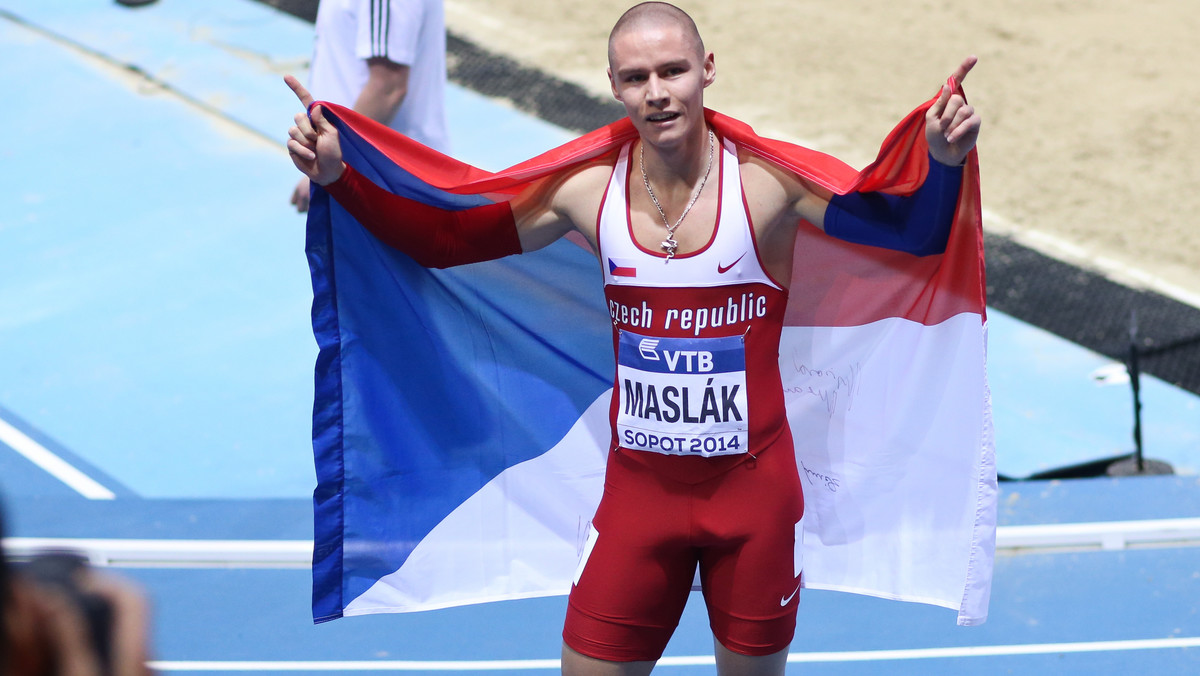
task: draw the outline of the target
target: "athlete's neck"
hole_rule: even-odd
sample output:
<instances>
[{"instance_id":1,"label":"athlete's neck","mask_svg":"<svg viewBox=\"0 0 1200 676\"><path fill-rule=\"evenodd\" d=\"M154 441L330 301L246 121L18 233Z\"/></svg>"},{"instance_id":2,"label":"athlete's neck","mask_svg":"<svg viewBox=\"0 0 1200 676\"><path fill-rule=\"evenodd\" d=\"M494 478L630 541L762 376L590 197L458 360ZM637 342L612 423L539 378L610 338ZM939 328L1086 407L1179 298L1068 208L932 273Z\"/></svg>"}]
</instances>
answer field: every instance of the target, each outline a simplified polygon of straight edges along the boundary
<instances>
[{"instance_id":1,"label":"athlete's neck","mask_svg":"<svg viewBox=\"0 0 1200 676\"><path fill-rule=\"evenodd\" d=\"M685 142L667 146L655 146L642 139L646 175L660 197L672 203L689 201L696 186L708 170L709 154L709 132L706 125L700 125L688 137Z\"/></svg>"}]
</instances>

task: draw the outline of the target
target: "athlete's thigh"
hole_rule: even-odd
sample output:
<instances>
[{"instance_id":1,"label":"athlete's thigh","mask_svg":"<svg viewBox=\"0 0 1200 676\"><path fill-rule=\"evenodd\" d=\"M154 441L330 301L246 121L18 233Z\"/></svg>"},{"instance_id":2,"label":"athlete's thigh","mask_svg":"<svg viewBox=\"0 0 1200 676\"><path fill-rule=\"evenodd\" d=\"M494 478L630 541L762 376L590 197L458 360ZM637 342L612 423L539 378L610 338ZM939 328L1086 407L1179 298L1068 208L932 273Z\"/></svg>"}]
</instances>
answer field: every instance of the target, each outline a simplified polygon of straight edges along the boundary
<instances>
[{"instance_id":1,"label":"athlete's thigh","mask_svg":"<svg viewBox=\"0 0 1200 676\"><path fill-rule=\"evenodd\" d=\"M802 562L802 535L803 495L790 445L773 447L770 453L778 453L768 464L763 457L755 465L735 468L713 489L711 497L704 504L703 525L715 543L701 552L700 572L711 623L719 642L737 653L749 655L767 655L787 647L794 631Z\"/></svg>"},{"instance_id":2,"label":"athlete's thigh","mask_svg":"<svg viewBox=\"0 0 1200 676\"><path fill-rule=\"evenodd\" d=\"M678 622L690 591L696 565L696 553L687 541L686 491L676 491L655 476L645 476L645 467L638 466L631 472L627 464L610 462L605 492L593 522L569 600L564 639L571 648L587 656L607 660L652 660L658 657Z\"/></svg>"}]
</instances>

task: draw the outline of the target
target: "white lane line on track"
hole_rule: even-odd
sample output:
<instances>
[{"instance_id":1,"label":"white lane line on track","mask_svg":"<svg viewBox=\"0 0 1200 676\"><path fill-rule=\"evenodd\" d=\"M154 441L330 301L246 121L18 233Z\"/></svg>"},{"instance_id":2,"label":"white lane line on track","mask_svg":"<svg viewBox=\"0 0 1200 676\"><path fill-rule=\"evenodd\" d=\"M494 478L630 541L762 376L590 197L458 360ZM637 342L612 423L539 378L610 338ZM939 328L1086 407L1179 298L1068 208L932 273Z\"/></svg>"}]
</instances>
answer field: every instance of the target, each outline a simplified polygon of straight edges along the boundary
<instances>
[{"instance_id":1,"label":"white lane line on track","mask_svg":"<svg viewBox=\"0 0 1200 676\"><path fill-rule=\"evenodd\" d=\"M916 649L797 653L789 655L788 663L819 663L1015 656L1075 653L1200 648L1200 637L1041 644L1006 645ZM211 672L250 671L274 672L279 671L341 672L354 671L490 671L557 670L561 666L558 659L536 660L420 661L152 661L148 666L159 671L207 671ZM659 667L686 666L713 666L715 662L712 656L663 657L658 663Z\"/></svg>"},{"instance_id":2,"label":"white lane line on track","mask_svg":"<svg viewBox=\"0 0 1200 676\"><path fill-rule=\"evenodd\" d=\"M1047 232L1024 227L985 208L982 213L986 231L1001 235L1021 245L1052 258L1085 270L1096 272L1122 286L1137 290L1149 289L1196 308L1200 308L1200 295L1130 262L1125 262L1072 242L1061 236Z\"/></svg>"},{"instance_id":3,"label":"white lane line on track","mask_svg":"<svg viewBox=\"0 0 1200 676\"><path fill-rule=\"evenodd\" d=\"M7 445L42 469L86 498L100 500L110 500L116 497L114 493L81 471L50 451L4 420L0 419L0 441Z\"/></svg>"},{"instance_id":4,"label":"white lane line on track","mask_svg":"<svg viewBox=\"0 0 1200 676\"><path fill-rule=\"evenodd\" d=\"M219 540L197 539L109 539L75 538L12 537L3 539L3 550L11 556L28 557L45 550L71 550L84 553L94 565L151 567L156 566L170 566L267 567L286 568L307 567L311 565L313 544L311 540Z\"/></svg>"},{"instance_id":5,"label":"white lane line on track","mask_svg":"<svg viewBox=\"0 0 1200 676\"><path fill-rule=\"evenodd\" d=\"M292 568L310 566L313 544L311 540L234 540L11 537L4 540L4 549L13 555L26 556L45 549L71 549L85 552L97 565L134 566L218 565L222 567L243 566ZM1200 546L1200 517L1149 520L1005 526L999 527L997 534L997 553L1013 555L1065 551L1116 551L1132 546Z\"/></svg>"}]
</instances>

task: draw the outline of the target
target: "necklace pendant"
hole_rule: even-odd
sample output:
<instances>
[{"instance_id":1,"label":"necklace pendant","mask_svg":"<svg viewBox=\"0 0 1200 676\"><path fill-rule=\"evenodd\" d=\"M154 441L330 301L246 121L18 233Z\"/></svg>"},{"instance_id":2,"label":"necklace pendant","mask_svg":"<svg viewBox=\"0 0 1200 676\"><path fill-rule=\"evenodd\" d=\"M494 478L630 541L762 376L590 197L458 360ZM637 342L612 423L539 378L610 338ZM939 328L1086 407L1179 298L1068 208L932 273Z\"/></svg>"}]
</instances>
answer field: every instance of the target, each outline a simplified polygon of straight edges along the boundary
<instances>
[{"instance_id":1,"label":"necklace pendant","mask_svg":"<svg viewBox=\"0 0 1200 676\"><path fill-rule=\"evenodd\" d=\"M669 238L661 242L662 249L668 254L668 258L673 258L679 243L672 237L667 237Z\"/></svg>"}]
</instances>

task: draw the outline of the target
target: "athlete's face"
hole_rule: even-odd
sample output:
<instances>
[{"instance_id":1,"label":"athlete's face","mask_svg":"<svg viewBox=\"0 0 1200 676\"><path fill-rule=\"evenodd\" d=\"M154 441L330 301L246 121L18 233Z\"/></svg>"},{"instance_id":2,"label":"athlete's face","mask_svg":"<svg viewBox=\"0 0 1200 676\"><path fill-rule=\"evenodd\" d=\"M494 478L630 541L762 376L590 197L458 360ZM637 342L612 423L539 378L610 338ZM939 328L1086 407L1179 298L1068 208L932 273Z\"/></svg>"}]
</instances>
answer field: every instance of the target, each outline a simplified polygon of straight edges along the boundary
<instances>
[{"instance_id":1,"label":"athlete's face","mask_svg":"<svg viewBox=\"0 0 1200 676\"><path fill-rule=\"evenodd\" d=\"M615 36L611 44L609 76L614 96L624 104L626 111L644 140L652 145L665 147L700 137L694 131L703 127L703 90L715 79L715 63L712 53L703 54L695 38L690 38L683 28L671 23L655 23L626 29Z\"/></svg>"}]
</instances>

